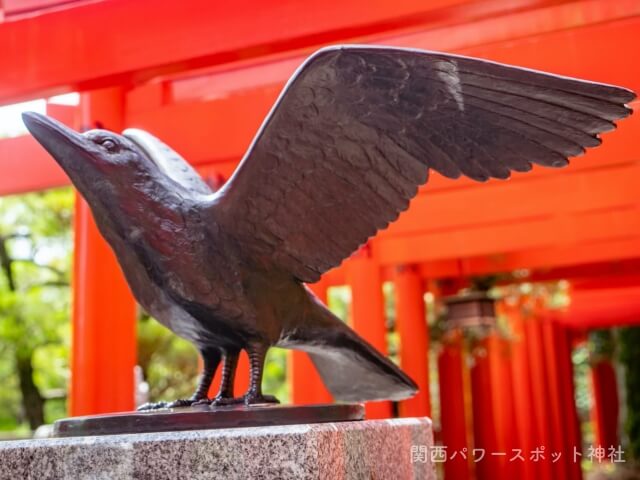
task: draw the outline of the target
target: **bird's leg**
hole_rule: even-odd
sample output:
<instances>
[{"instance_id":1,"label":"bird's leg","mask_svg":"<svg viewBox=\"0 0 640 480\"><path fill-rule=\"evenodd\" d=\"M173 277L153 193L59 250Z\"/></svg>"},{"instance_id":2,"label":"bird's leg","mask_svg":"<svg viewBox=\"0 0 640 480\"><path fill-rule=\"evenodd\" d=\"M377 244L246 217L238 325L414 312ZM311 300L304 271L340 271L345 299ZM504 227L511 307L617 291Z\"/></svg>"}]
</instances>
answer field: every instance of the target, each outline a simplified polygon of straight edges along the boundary
<instances>
[{"instance_id":1,"label":"bird's leg","mask_svg":"<svg viewBox=\"0 0 640 480\"><path fill-rule=\"evenodd\" d=\"M243 397L233 398L233 385L239 352L236 351L234 355L227 353L223 372L223 377L219 394L212 403L216 405L230 405L243 403L247 405L267 403L280 403L274 396L262 394L261 386L265 359L267 348L264 344L252 343L246 349L248 353L250 365L250 385L246 394Z\"/></svg>"},{"instance_id":2,"label":"bird's leg","mask_svg":"<svg viewBox=\"0 0 640 480\"><path fill-rule=\"evenodd\" d=\"M220 388L216 396L211 403L214 405L226 405L235 403L239 403L233 398L234 390L234 383L238 360L239 354L239 350L226 350L223 354L223 365Z\"/></svg>"},{"instance_id":3,"label":"bird's leg","mask_svg":"<svg viewBox=\"0 0 640 480\"><path fill-rule=\"evenodd\" d=\"M268 348L268 346L262 343L255 342L248 345L247 349L250 365L250 383L249 388L243 399L245 405L249 405L266 403L280 403L274 396L262 394L262 381L265 359Z\"/></svg>"},{"instance_id":4,"label":"bird's leg","mask_svg":"<svg viewBox=\"0 0 640 480\"><path fill-rule=\"evenodd\" d=\"M180 399L170 402L165 402L147 403L137 408L139 411L154 410L166 408L174 408L190 406L200 401L208 399L208 392L214 375L217 369L221 359L221 352L217 349L203 351L202 355L204 363L204 368L199 380L196 390L190 398L186 399Z\"/></svg>"},{"instance_id":5,"label":"bird's leg","mask_svg":"<svg viewBox=\"0 0 640 480\"><path fill-rule=\"evenodd\" d=\"M192 396L188 399L179 399L169 404L169 408L173 408L185 406L189 406L202 401L208 401L208 394L212 381L221 359L221 353L217 348L212 352L207 352L202 354L204 363L204 368L199 380L196 390Z\"/></svg>"}]
</instances>

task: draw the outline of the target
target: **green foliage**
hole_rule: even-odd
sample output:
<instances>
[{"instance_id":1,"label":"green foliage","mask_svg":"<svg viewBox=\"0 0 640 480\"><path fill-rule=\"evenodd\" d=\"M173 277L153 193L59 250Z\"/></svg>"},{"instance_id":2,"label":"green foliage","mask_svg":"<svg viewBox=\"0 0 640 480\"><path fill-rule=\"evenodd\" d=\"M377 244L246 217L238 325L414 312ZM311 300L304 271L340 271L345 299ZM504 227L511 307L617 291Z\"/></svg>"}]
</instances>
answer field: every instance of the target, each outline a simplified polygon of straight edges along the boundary
<instances>
[{"instance_id":1,"label":"green foliage","mask_svg":"<svg viewBox=\"0 0 640 480\"><path fill-rule=\"evenodd\" d=\"M277 348L271 348L268 353L265 366L263 381L263 389L265 394L275 395L283 404L289 402L290 398L289 386L286 380L287 374L286 370L288 350Z\"/></svg>"},{"instance_id":2,"label":"green foliage","mask_svg":"<svg viewBox=\"0 0 640 480\"><path fill-rule=\"evenodd\" d=\"M19 423L18 419L21 413L20 406L21 398L19 390L17 374L16 376L14 364L11 358L5 358L4 349L0 345L0 379L2 386L0 390L0 432L8 430L13 430L17 428ZM0 333L0 344L2 344L2 337Z\"/></svg>"},{"instance_id":3,"label":"green foliage","mask_svg":"<svg viewBox=\"0 0 640 480\"><path fill-rule=\"evenodd\" d=\"M339 286L335 287L329 287L327 294L328 306L332 312L347 324L349 316L349 310L351 302L351 289L347 286Z\"/></svg>"},{"instance_id":4,"label":"green foliage","mask_svg":"<svg viewBox=\"0 0 640 480\"><path fill-rule=\"evenodd\" d=\"M590 414L592 406L592 393L590 381L590 362L589 349L587 344L580 344L573 349L571 356L572 357L576 407L582 431L583 445L591 445L595 441L594 436L593 427Z\"/></svg>"},{"instance_id":5,"label":"green foliage","mask_svg":"<svg viewBox=\"0 0 640 480\"><path fill-rule=\"evenodd\" d=\"M611 360L613 357L615 349L615 341L613 333L611 329L596 329L589 332L589 350L592 364L594 364L604 360Z\"/></svg>"},{"instance_id":6,"label":"green foliage","mask_svg":"<svg viewBox=\"0 0 640 480\"><path fill-rule=\"evenodd\" d=\"M399 333L397 329L396 320L395 295L395 286L393 282L383 282L383 293L385 314L386 328L387 352L390 359L399 366L400 362L399 354L400 356L401 341Z\"/></svg>"},{"instance_id":7,"label":"green foliage","mask_svg":"<svg viewBox=\"0 0 640 480\"><path fill-rule=\"evenodd\" d=\"M138 363L142 368L145 378L149 385L149 400L153 402L164 400L171 400L190 397L195 389L198 373L198 353L192 345L174 334L149 316L142 314L138 323Z\"/></svg>"},{"instance_id":8,"label":"green foliage","mask_svg":"<svg viewBox=\"0 0 640 480\"><path fill-rule=\"evenodd\" d=\"M619 344L619 358L625 369L626 412L625 429L629 443L625 450L629 458L636 462L640 462L640 347L640 327L636 326L632 327L626 327L619 330L618 340Z\"/></svg>"},{"instance_id":9,"label":"green foliage","mask_svg":"<svg viewBox=\"0 0 640 480\"><path fill-rule=\"evenodd\" d=\"M71 223L73 207L73 191L67 188L13 197L0 198L0 249L4 255L0 280L0 383L4 386L0 391L0 430L13 430L25 421L44 407L44 420L52 421L63 415L66 409L64 395L68 378L69 310L69 276L71 256ZM30 386L19 381L20 365L30 365L34 372L26 377L35 386L36 402L23 398ZM43 397L43 401L49 396L57 398L38 406L37 397Z\"/></svg>"}]
</instances>

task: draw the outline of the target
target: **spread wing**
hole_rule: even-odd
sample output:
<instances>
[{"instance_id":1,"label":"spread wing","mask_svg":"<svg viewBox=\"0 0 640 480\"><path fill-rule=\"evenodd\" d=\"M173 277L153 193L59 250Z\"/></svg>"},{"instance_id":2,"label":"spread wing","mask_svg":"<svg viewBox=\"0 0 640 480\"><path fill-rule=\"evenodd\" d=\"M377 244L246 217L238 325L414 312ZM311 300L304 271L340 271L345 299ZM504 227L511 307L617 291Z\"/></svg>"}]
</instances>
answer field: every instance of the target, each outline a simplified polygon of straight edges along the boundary
<instances>
[{"instance_id":1,"label":"spread wing","mask_svg":"<svg viewBox=\"0 0 640 480\"><path fill-rule=\"evenodd\" d=\"M149 133L140 129L131 128L126 130L122 133L125 137L132 141L171 178L176 182L195 193L205 195L211 194L212 190L194 169L188 164L184 158L156 137Z\"/></svg>"},{"instance_id":2,"label":"spread wing","mask_svg":"<svg viewBox=\"0 0 640 480\"><path fill-rule=\"evenodd\" d=\"M254 260L289 272L301 281L315 282L323 272L339 264L370 237L396 219L425 181L430 168L451 179L464 175L478 181L509 177L511 171L529 171L532 163L554 167L567 166L568 159L602 143L597 134L615 129L614 121L629 115L631 110L624 105L636 97L628 89L567 78L465 57L416 50L357 46L323 49L306 61L290 80L236 172L211 203L216 218Z\"/></svg>"}]
</instances>

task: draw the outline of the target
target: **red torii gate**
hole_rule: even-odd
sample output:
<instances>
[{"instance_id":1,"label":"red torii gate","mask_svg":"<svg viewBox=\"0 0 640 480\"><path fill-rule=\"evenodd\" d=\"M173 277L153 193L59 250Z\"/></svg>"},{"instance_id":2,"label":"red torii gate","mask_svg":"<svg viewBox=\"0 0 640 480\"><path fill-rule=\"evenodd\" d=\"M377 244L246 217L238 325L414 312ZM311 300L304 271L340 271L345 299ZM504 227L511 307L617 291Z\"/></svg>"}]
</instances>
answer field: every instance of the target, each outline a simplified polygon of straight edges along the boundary
<instances>
[{"instance_id":1,"label":"red torii gate","mask_svg":"<svg viewBox=\"0 0 640 480\"><path fill-rule=\"evenodd\" d=\"M144 128L164 139L203 171L229 175L287 78L307 53L324 44L357 41L447 50L640 89L640 68L620 47L638 42L640 4L630 0L473 2L400 0L384 6L365 1L249 2L222 5L202 0L186 2L69 1L40 15L14 10L16 2L3 0L6 21L0 24L0 44L7 47L0 58L0 104L71 91L84 91L80 110L50 105L50 113L79 128L97 121L116 130L124 125ZM329 286L347 284L353 289L352 325L380 349L385 350L381 281L394 281L403 367L424 387L428 385L426 353L428 342L422 298L427 280L527 269L534 278L593 278L609 266L630 265L640 260L640 199L637 189L640 171L635 141L640 133L640 122L635 115L599 148L560 173L539 169L506 182L492 181L482 187L464 179L454 182L435 175L398 222L371 242L367 251L327 274L314 289L322 298ZM95 230L85 206L78 204L76 246L72 414L131 409L133 400L131 373L134 361L134 306L113 259ZM565 320L549 323L522 322L518 313L511 312L516 328L520 328L527 343L514 345L514 368L533 378L520 385L514 377L514 414L521 431L531 433L524 441L551 440L540 418L571 410L569 343ZM66 184L67 179L48 156L27 137L0 140L0 193L6 194ZM293 400L302 403L329 399L305 356L292 357ZM518 401L546 386L548 378L534 378L544 364L565 364L558 377L549 380L556 388L552 402L531 406ZM497 354L476 365L476 384L497 386L507 373ZM575 300L569 317L580 323L601 307L603 316L615 304ZM429 414L429 395L425 388L419 397L399 405L402 416ZM506 424L498 395L481 396L491 389L475 387L473 397L499 412L493 423ZM465 428L459 409L442 420L450 434ZM442 357L441 373L457 371L455 344ZM459 384L443 385L442 394L454 402L462 393L464 377ZM390 416L389 403L369 407L369 416ZM486 351L499 352L504 346L490 337ZM32 0L30 8L62 3L54 0ZM514 441L504 436L488 440L498 447ZM494 425L475 423L476 437ZM470 206L486 205L469 218ZM627 296L617 307L636 305ZM569 446L577 438L554 439ZM527 425L526 408L535 409ZM105 339L118 348L105 350ZM614 283L620 276L610 268Z\"/></svg>"}]
</instances>

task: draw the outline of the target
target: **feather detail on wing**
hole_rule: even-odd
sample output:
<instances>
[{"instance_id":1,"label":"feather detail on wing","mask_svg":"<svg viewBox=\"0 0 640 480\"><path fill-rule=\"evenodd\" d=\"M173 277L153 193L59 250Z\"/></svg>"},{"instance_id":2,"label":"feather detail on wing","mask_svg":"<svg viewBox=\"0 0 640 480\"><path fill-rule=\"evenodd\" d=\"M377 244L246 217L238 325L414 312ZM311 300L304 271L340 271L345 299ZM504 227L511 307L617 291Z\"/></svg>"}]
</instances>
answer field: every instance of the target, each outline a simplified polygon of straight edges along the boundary
<instances>
[{"instance_id":1,"label":"feather detail on wing","mask_svg":"<svg viewBox=\"0 0 640 480\"><path fill-rule=\"evenodd\" d=\"M431 168L450 179L464 175L478 181L509 178L511 171L529 171L533 163L557 168L568 164L568 159L602 143L597 134L615 129L614 122L632 113L626 105L636 96L628 89L547 74L466 57L416 50L358 46L323 49L306 61L287 85L238 169L211 204L215 217L255 261L287 271L303 282L314 282L405 211Z\"/></svg>"}]
</instances>

